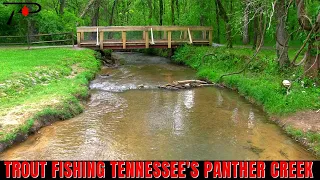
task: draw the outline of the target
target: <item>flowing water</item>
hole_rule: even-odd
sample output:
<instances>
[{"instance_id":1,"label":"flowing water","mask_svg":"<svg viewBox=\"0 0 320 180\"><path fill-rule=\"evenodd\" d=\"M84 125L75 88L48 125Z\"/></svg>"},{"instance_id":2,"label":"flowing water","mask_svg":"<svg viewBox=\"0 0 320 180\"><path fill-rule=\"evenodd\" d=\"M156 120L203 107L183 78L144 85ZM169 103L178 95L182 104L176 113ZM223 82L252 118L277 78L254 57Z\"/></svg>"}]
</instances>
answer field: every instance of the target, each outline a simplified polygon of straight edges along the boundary
<instances>
[{"instance_id":1,"label":"flowing water","mask_svg":"<svg viewBox=\"0 0 320 180\"><path fill-rule=\"evenodd\" d=\"M260 109L246 101L235 92L225 89L213 87L206 87L186 90L172 91L159 89L156 87L177 80L195 79L195 72L189 68L172 64L165 58L149 56L137 53L116 53L116 55L125 59L127 64L117 68L103 68L99 76L90 84L91 92L91 97L86 106L84 113L72 119L55 123L50 126L42 128L37 134L33 135L26 141L10 148L0 155L1 159L55 160L184 160L188 159L197 160L240 160L263 159L282 160L293 159L316 159L312 155L290 138L276 125L267 120L266 116Z\"/></svg>"}]
</instances>

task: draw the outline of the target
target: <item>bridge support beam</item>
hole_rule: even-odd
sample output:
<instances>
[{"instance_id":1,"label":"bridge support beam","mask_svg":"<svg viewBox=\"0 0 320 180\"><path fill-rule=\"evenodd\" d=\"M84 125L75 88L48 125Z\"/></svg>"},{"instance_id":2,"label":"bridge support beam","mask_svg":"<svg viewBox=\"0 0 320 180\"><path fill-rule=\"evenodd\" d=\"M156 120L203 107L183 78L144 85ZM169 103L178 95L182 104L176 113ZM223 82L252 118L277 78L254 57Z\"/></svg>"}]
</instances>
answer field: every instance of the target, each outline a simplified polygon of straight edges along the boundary
<instances>
[{"instance_id":1,"label":"bridge support beam","mask_svg":"<svg viewBox=\"0 0 320 180\"><path fill-rule=\"evenodd\" d=\"M122 37L123 49L126 49L126 31L122 31Z\"/></svg>"},{"instance_id":2,"label":"bridge support beam","mask_svg":"<svg viewBox=\"0 0 320 180\"><path fill-rule=\"evenodd\" d=\"M81 47L81 33L77 33L77 43L78 47Z\"/></svg>"},{"instance_id":3,"label":"bridge support beam","mask_svg":"<svg viewBox=\"0 0 320 180\"><path fill-rule=\"evenodd\" d=\"M146 48L149 48L149 33L146 31L144 31L145 45Z\"/></svg>"},{"instance_id":4,"label":"bridge support beam","mask_svg":"<svg viewBox=\"0 0 320 180\"><path fill-rule=\"evenodd\" d=\"M171 35L172 35L171 31L168 31L168 48L171 48L172 46L172 39Z\"/></svg>"},{"instance_id":5,"label":"bridge support beam","mask_svg":"<svg viewBox=\"0 0 320 180\"><path fill-rule=\"evenodd\" d=\"M213 37L212 34L212 30L210 30L209 33L209 46L212 46Z\"/></svg>"},{"instance_id":6,"label":"bridge support beam","mask_svg":"<svg viewBox=\"0 0 320 180\"><path fill-rule=\"evenodd\" d=\"M104 36L104 32L99 32L100 48L100 50L103 50L103 46Z\"/></svg>"},{"instance_id":7,"label":"bridge support beam","mask_svg":"<svg viewBox=\"0 0 320 180\"><path fill-rule=\"evenodd\" d=\"M81 41L85 40L84 39L84 32L82 32L80 33Z\"/></svg>"}]
</instances>

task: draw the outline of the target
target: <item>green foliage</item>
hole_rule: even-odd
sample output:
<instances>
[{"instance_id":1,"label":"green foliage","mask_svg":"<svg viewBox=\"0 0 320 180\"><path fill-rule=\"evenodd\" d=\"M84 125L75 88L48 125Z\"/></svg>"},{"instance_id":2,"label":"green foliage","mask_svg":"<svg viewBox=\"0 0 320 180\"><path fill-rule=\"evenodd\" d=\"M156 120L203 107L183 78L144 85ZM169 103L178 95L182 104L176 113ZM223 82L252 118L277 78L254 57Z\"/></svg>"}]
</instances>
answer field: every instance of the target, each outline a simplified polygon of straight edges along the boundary
<instances>
[{"instance_id":1,"label":"green foliage","mask_svg":"<svg viewBox=\"0 0 320 180\"><path fill-rule=\"evenodd\" d=\"M38 28L38 32L45 33L49 33L68 32L75 32L76 28L76 22L82 22L82 20L80 19L74 14L70 12L65 12L63 16L58 15L55 11L51 10L42 10L38 15L34 17L36 24Z\"/></svg>"},{"instance_id":2,"label":"green foliage","mask_svg":"<svg viewBox=\"0 0 320 180\"><path fill-rule=\"evenodd\" d=\"M297 140L301 141L305 143L306 139L308 144L311 148L316 154L318 157L320 154L320 133L318 132L310 132L312 131L303 132L302 130L293 128L292 126L287 126L285 129L286 132L290 135Z\"/></svg>"}]
</instances>

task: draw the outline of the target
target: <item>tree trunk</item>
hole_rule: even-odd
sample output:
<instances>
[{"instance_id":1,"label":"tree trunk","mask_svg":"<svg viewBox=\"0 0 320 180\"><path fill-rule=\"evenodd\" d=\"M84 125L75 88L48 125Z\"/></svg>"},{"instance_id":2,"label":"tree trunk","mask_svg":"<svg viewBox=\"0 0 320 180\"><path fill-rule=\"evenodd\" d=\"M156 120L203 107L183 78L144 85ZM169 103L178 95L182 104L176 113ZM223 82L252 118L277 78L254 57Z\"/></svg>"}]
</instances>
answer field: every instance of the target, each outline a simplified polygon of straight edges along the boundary
<instances>
[{"instance_id":1,"label":"tree trunk","mask_svg":"<svg viewBox=\"0 0 320 180\"><path fill-rule=\"evenodd\" d=\"M264 43L263 30L263 12L261 11L260 10L259 15L254 16L254 38L253 49L255 49L259 48L260 44L261 44L262 47Z\"/></svg>"},{"instance_id":2,"label":"tree trunk","mask_svg":"<svg viewBox=\"0 0 320 180\"><path fill-rule=\"evenodd\" d=\"M180 15L179 2L179 0L176 0L176 6L177 18L179 24Z\"/></svg>"},{"instance_id":3,"label":"tree trunk","mask_svg":"<svg viewBox=\"0 0 320 180\"><path fill-rule=\"evenodd\" d=\"M253 49L256 49L257 45L258 33L258 25L259 21L258 23L258 18L256 14L254 17L254 25L253 29L254 33L253 45Z\"/></svg>"},{"instance_id":4,"label":"tree trunk","mask_svg":"<svg viewBox=\"0 0 320 180\"><path fill-rule=\"evenodd\" d=\"M41 37L31 36L30 35L38 34L38 29L36 27L36 20L35 22L34 18L28 18L28 27L27 31L28 31L27 33L29 37L29 41L36 41ZM32 5L28 5L29 10L32 11L33 11L33 7ZM31 0L26 0L27 3L31 3Z\"/></svg>"},{"instance_id":5,"label":"tree trunk","mask_svg":"<svg viewBox=\"0 0 320 180\"><path fill-rule=\"evenodd\" d=\"M204 14L203 16L204 12L204 8L205 8L204 5L204 1L200 1L200 9L202 9L203 11L200 11L200 26L203 26L204 24Z\"/></svg>"},{"instance_id":6,"label":"tree trunk","mask_svg":"<svg viewBox=\"0 0 320 180\"><path fill-rule=\"evenodd\" d=\"M220 43L220 21L219 10L216 0L215 3L216 7L215 5L216 9L216 19L217 29L216 42L219 43Z\"/></svg>"},{"instance_id":7,"label":"tree trunk","mask_svg":"<svg viewBox=\"0 0 320 180\"><path fill-rule=\"evenodd\" d=\"M60 4L59 13L61 16L64 12L65 4L66 0L60 0Z\"/></svg>"},{"instance_id":8,"label":"tree trunk","mask_svg":"<svg viewBox=\"0 0 320 180\"><path fill-rule=\"evenodd\" d=\"M275 9L275 14L277 22L276 37L276 47L277 55L279 62L278 61L280 68L288 67L288 66L290 63L288 55L288 34L286 28L286 11L285 0L279 0L276 2Z\"/></svg>"},{"instance_id":9,"label":"tree trunk","mask_svg":"<svg viewBox=\"0 0 320 180\"><path fill-rule=\"evenodd\" d=\"M228 48L232 48L232 44L231 25L229 21L229 19L225 10L220 0L216 0L217 5L219 9L219 14L224 21L225 21L226 25L226 30L227 46Z\"/></svg>"},{"instance_id":10,"label":"tree trunk","mask_svg":"<svg viewBox=\"0 0 320 180\"><path fill-rule=\"evenodd\" d=\"M159 21L161 27L163 24L163 12L164 14L163 9L163 0L159 0L159 4L160 14ZM162 35L160 31L159 34L160 39L162 39Z\"/></svg>"},{"instance_id":11,"label":"tree trunk","mask_svg":"<svg viewBox=\"0 0 320 180\"><path fill-rule=\"evenodd\" d=\"M159 0L159 4L160 14L159 23L160 21L160 26L164 25L163 24L163 0Z\"/></svg>"},{"instance_id":12,"label":"tree trunk","mask_svg":"<svg viewBox=\"0 0 320 180\"><path fill-rule=\"evenodd\" d=\"M113 18L116 5L117 0L114 0L111 13L109 20L109 26L112 26L113 22ZM113 35L112 37L112 33L109 33L108 35L108 39L112 39Z\"/></svg>"},{"instance_id":13,"label":"tree trunk","mask_svg":"<svg viewBox=\"0 0 320 180\"><path fill-rule=\"evenodd\" d=\"M314 24L314 26L313 27L310 21L309 23L309 18L305 11L304 0L296 0L297 9L297 13L300 26L305 30L311 32L309 31L313 31L314 36L309 39L308 42L308 49L305 55L306 60L304 68L305 75L310 78L315 78L319 76L319 67L320 55L318 54L320 51L319 44L318 46L314 45L314 42L320 40L319 34L320 32L320 13L318 13L317 18Z\"/></svg>"},{"instance_id":14,"label":"tree trunk","mask_svg":"<svg viewBox=\"0 0 320 180\"><path fill-rule=\"evenodd\" d=\"M248 2L247 0L243 3L245 3L243 20L243 44L246 45L249 43L249 7L247 6Z\"/></svg>"},{"instance_id":15,"label":"tree trunk","mask_svg":"<svg viewBox=\"0 0 320 180\"><path fill-rule=\"evenodd\" d=\"M171 24L174 25L175 25L174 19L175 21L174 17L175 19L174 10L174 0L171 0Z\"/></svg>"},{"instance_id":16,"label":"tree trunk","mask_svg":"<svg viewBox=\"0 0 320 180\"><path fill-rule=\"evenodd\" d=\"M80 18L81 18L86 14L93 3L94 2L96 1L94 0L90 0L85 8L79 17Z\"/></svg>"},{"instance_id":17,"label":"tree trunk","mask_svg":"<svg viewBox=\"0 0 320 180\"><path fill-rule=\"evenodd\" d=\"M149 18L148 16L149 20L148 19L149 23L147 24L151 25L152 23L152 17L153 13L152 4L152 0L148 0L149 14Z\"/></svg>"},{"instance_id":18,"label":"tree trunk","mask_svg":"<svg viewBox=\"0 0 320 180\"><path fill-rule=\"evenodd\" d=\"M319 54L317 57L317 47L313 47L312 45L308 45L308 50L307 50L305 55L306 61L304 68L305 72L305 76L313 79L318 77L319 76L320 60ZM320 48L318 46L318 53L320 52Z\"/></svg>"},{"instance_id":19,"label":"tree trunk","mask_svg":"<svg viewBox=\"0 0 320 180\"><path fill-rule=\"evenodd\" d=\"M99 11L100 3L101 0L96 0L94 4L94 13L91 20L91 25L94 26L98 26L99 15ZM97 32L93 32L92 34L91 32L91 38L89 39L93 40L96 40L97 34Z\"/></svg>"}]
</instances>

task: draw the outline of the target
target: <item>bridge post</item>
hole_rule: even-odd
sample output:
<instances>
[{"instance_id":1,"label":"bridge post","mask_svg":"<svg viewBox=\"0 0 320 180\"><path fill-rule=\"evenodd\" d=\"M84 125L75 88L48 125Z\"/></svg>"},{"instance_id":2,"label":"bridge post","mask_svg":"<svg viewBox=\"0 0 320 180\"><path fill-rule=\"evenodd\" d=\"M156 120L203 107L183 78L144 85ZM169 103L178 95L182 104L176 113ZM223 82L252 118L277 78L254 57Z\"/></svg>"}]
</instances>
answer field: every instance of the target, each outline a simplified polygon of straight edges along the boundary
<instances>
[{"instance_id":1,"label":"bridge post","mask_svg":"<svg viewBox=\"0 0 320 180\"><path fill-rule=\"evenodd\" d=\"M78 47L81 47L81 33L77 32L77 43Z\"/></svg>"},{"instance_id":2,"label":"bridge post","mask_svg":"<svg viewBox=\"0 0 320 180\"><path fill-rule=\"evenodd\" d=\"M145 40L145 47L148 48L149 48L149 35L148 31L144 31L145 38L144 36Z\"/></svg>"},{"instance_id":3,"label":"bridge post","mask_svg":"<svg viewBox=\"0 0 320 180\"><path fill-rule=\"evenodd\" d=\"M126 49L126 31L122 31L122 37L123 49Z\"/></svg>"},{"instance_id":4,"label":"bridge post","mask_svg":"<svg viewBox=\"0 0 320 180\"><path fill-rule=\"evenodd\" d=\"M101 34L99 34L100 38L99 36L100 40L99 38L100 42L100 50L103 50L103 46L104 36L104 32L102 31L98 32Z\"/></svg>"},{"instance_id":5,"label":"bridge post","mask_svg":"<svg viewBox=\"0 0 320 180\"><path fill-rule=\"evenodd\" d=\"M84 32L80 32L81 37L81 41L85 40L84 39Z\"/></svg>"},{"instance_id":6,"label":"bridge post","mask_svg":"<svg viewBox=\"0 0 320 180\"><path fill-rule=\"evenodd\" d=\"M164 31L164 37L162 38L167 39L167 31Z\"/></svg>"},{"instance_id":7,"label":"bridge post","mask_svg":"<svg viewBox=\"0 0 320 180\"><path fill-rule=\"evenodd\" d=\"M188 39L187 38L187 31L184 31L184 40Z\"/></svg>"},{"instance_id":8,"label":"bridge post","mask_svg":"<svg viewBox=\"0 0 320 180\"><path fill-rule=\"evenodd\" d=\"M188 29L189 43L192 44L193 43L192 38L192 32L191 34L189 27Z\"/></svg>"},{"instance_id":9,"label":"bridge post","mask_svg":"<svg viewBox=\"0 0 320 180\"><path fill-rule=\"evenodd\" d=\"M143 31L143 40L145 40L146 35L146 31Z\"/></svg>"},{"instance_id":10,"label":"bridge post","mask_svg":"<svg viewBox=\"0 0 320 180\"><path fill-rule=\"evenodd\" d=\"M172 47L172 43L171 45L172 42L171 41L171 34L172 36L171 31L168 31L168 48L171 48Z\"/></svg>"},{"instance_id":11,"label":"bridge post","mask_svg":"<svg viewBox=\"0 0 320 180\"><path fill-rule=\"evenodd\" d=\"M203 31L202 34L204 40L208 39L207 38L207 34L205 33L208 31Z\"/></svg>"},{"instance_id":12,"label":"bridge post","mask_svg":"<svg viewBox=\"0 0 320 180\"><path fill-rule=\"evenodd\" d=\"M212 38L213 40L212 34L212 30L209 30L209 46L212 46Z\"/></svg>"}]
</instances>

